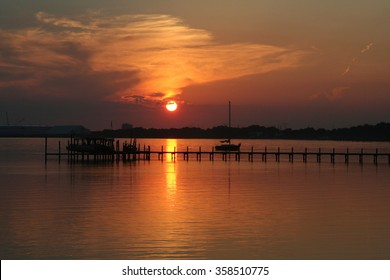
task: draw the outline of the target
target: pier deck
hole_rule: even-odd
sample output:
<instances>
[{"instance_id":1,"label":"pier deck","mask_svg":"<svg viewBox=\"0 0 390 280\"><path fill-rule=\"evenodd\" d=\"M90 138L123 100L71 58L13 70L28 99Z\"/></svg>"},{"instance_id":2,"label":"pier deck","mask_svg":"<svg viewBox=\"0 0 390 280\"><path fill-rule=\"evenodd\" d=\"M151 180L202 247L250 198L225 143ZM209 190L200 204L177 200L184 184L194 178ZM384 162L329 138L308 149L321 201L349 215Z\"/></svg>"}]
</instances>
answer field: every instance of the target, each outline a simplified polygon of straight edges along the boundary
<instances>
[{"instance_id":1,"label":"pier deck","mask_svg":"<svg viewBox=\"0 0 390 280\"><path fill-rule=\"evenodd\" d=\"M307 162L315 162L320 163L325 160L332 163L341 162L349 163L353 161L362 164L366 162L371 162L375 164L382 163L386 163L390 164L390 152L382 152L377 149L373 152L362 149L351 151L348 149L342 151L334 149L325 151L320 148L316 150L312 149L295 150L292 147L289 151L278 149L271 150L266 147L262 150L254 150L254 146L249 150L236 151L232 152L220 151L215 151L213 147L210 151L205 151L200 147L196 150L190 150L188 146L185 150L179 151L175 147L173 151L166 151L162 145L161 150L151 150L150 146L137 147L137 149L128 151L124 149L120 150L118 141L113 150L102 152L61 152L61 142L58 143L58 152L48 152L47 147L47 138L45 141L45 163L49 156L57 156L59 160L65 157L69 162L110 161L121 160L125 161L132 160L161 160L159 161L169 160L173 161L180 160L188 161L189 160L198 160L196 161L209 160L211 161L218 160L226 161L231 160L237 161L246 160L251 162L256 161L266 162L272 160L277 162L284 161L292 162L296 161Z\"/></svg>"}]
</instances>

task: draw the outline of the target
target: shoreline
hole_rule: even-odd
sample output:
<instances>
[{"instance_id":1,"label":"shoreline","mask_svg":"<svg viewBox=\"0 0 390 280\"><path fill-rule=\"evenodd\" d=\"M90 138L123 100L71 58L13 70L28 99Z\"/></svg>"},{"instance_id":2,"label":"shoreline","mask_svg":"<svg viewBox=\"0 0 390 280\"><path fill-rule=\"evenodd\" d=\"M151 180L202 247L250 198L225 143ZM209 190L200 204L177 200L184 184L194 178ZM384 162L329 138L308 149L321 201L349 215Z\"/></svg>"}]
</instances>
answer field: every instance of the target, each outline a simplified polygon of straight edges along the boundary
<instances>
[{"instance_id":1,"label":"shoreline","mask_svg":"<svg viewBox=\"0 0 390 280\"><path fill-rule=\"evenodd\" d=\"M118 138L135 138L140 139L144 138L157 139L238 139L292 140L336 141L378 142L390 142L390 123L379 123L375 125L364 125L347 128L330 129L332 130L318 128L291 129L289 128L283 129L254 125L240 128L234 127L220 126L207 129L192 127L161 129L136 127L132 127L124 129L107 129L99 131L92 131L82 126L0 126L0 138L10 138L14 137L29 138L60 138L83 137Z\"/></svg>"}]
</instances>

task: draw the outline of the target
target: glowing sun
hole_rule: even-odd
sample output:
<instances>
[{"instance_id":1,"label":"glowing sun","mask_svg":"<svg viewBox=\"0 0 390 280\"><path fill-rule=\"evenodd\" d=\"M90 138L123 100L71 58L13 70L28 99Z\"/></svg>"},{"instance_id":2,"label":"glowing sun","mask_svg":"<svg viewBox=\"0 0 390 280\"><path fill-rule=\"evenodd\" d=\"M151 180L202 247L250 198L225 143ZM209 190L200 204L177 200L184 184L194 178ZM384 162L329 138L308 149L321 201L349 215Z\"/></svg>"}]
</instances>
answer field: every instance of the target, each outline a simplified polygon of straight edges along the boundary
<instances>
[{"instance_id":1,"label":"glowing sun","mask_svg":"<svg viewBox=\"0 0 390 280\"><path fill-rule=\"evenodd\" d=\"M175 111L177 108L178 107L176 102L174 101L169 101L166 105L166 109L171 112Z\"/></svg>"}]
</instances>

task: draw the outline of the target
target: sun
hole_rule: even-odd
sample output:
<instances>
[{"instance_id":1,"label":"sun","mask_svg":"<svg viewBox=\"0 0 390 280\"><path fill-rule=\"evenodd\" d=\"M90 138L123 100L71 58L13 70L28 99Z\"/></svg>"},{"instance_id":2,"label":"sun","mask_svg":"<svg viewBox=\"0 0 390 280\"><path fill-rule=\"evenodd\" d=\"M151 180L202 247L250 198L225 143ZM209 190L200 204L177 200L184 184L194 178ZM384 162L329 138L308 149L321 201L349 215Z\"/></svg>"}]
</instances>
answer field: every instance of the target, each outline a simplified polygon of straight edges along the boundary
<instances>
[{"instance_id":1,"label":"sun","mask_svg":"<svg viewBox=\"0 0 390 280\"><path fill-rule=\"evenodd\" d=\"M167 101L166 108L167 110L171 112L175 111L177 108L178 107L176 102L174 101L169 101L168 103Z\"/></svg>"}]
</instances>

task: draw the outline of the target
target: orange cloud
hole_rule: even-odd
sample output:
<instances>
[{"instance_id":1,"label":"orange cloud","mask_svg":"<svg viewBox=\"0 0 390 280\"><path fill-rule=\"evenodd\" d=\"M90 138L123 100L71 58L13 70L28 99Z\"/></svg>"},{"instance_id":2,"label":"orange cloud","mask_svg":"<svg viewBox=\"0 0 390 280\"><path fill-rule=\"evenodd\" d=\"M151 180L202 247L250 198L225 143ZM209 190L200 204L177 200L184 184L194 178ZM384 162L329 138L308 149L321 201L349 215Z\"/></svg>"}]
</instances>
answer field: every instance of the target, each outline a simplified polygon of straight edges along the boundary
<instances>
[{"instance_id":1,"label":"orange cloud","mask_svg":"<svg viewBox=\"0 0 390 280\"><path fill-rule=\"evenodd\" d=\"M41 26L17 31L0 30L0 38L9 54L7 57L0 57L0 66L7 76L0 84L0 88L12 85L27 86L43 84L49 78L53 80L69 75L96 75L100 77L109 77L113 89L105 94L105 98L117 100L135 100L156 101L180 95L183 88L191 85L235 78L300 66L303 58L310 52L289 48L249 43L218 44L207 30L188 27L180 19L167 15L131 15L108 17L93 12L74 19L54 16L39 11L36 17Z\"/></svg>"},{"instance_id":2,"label":"orange cloud","mask_svg":"<svg viewBox=\"0 0 390 280\"><path fill-rule=\"evenodd\" d=\"M335 101L342 98L343 97L348 93L351 88L352 87L346 86L339 86L335 87L330 90L328 90L321 92L315 94L310 97L310 100L325 99L329 100L330 101Z\"/></svg>"}]
</instances>

